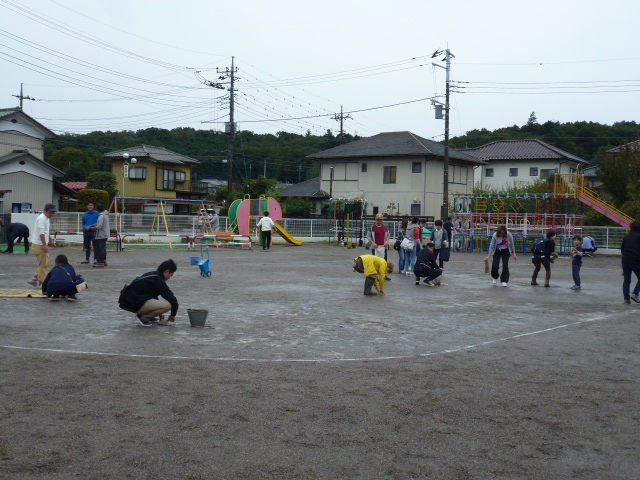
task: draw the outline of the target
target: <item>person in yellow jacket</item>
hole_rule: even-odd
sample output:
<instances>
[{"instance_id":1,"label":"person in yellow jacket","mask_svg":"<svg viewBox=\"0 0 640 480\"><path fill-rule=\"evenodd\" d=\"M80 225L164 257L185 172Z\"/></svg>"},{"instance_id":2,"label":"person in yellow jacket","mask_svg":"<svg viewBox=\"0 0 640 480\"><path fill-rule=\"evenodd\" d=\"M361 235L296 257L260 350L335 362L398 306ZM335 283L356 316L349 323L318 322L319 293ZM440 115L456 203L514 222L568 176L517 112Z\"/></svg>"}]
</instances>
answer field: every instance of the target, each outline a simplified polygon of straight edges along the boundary
<instances>
[{"instance_id":1,"label":"person in yellow jacket","mask_svg":"<svg viewBox=\"0 0 640 480\"><path fill-rule=\"evenodd\" d=\"M373 255L363 255L354 259L354 270L365 275L364 295L376 295L372 290L372 287L376 287L377 295L385 295L384 288L387 273L393 273L393 264L380 257Z\"/></svg>"}]
</instances>

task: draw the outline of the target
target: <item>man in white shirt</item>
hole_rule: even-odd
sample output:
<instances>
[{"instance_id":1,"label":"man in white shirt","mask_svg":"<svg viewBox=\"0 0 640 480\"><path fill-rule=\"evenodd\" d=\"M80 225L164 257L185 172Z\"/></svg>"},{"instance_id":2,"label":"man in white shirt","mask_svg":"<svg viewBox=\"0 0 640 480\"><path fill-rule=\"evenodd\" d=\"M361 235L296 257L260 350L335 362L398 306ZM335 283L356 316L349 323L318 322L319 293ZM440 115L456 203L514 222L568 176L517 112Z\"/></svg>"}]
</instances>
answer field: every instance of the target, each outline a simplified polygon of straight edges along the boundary
<instances>
[{"instance_id":1,"label":"man in white shirt","mask_svg":"<svg viewBox=\"0 0 640 480\"><path fill-rule=\"evenodd\" d=\"M49 231L50 229L50 220L55 214L57 210L56 206L51 203L46 203L44 210L37 218L32 231L30 240L32 244L32 249L38 261L38 267L32 279L27 282L37 288L41 287L47 275L47 269L50 264L49 251L49 245L56 247L54 239L50 237Z\"/></svg>"},{"instance_id":2,"label":"man in white shirt","mask_svg":"<svg viewBox=\"0 0 640 480\"><path fill-rule=\"evenodd\" d=\"M264 217L256 224L256 228L261 234L263 250L270 248L271 243L272 231L275 227L273 220L269 216L269 212L265 210Z\"/></svg>"}]
</instances>

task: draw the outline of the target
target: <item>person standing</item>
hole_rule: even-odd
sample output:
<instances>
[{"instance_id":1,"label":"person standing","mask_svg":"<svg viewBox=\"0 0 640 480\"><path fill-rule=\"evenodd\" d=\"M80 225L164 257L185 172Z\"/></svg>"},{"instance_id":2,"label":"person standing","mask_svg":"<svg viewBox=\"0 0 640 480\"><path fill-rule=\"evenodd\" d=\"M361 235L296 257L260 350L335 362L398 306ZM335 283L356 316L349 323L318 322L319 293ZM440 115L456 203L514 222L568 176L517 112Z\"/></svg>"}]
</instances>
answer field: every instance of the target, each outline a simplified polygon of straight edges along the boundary
<instances>
[{"instance_id":1,"label":"person standing","mask_svg":"<svg viewBox=\"0 0 640 480\"><path fill-rule=\"evenodd\" d=\"M406 238L413 243L413 247L405 253L409 255L408 264L405 256L405 271L407 275L413 275L414 268L417 256L417 254L422 248L420 240L421 236L418 217L414 216L409 224L408 224L406 232Z\"/></svg>"},{"instance_id":2,"label":"person standing","mask_svg":"<svg viewBox=\"0 0 640 480\"><path fill-rule=\"evenodd\" d=\"M51 238L49 233L50 229L50 219L54 216L57 211L56 205L48 203L44 206L44 211L36 219L33 230L31 234L31 242L35 256L38 261L38 267L32 279L28 280L29 284L37 288L42 286L47 274L47 269L50 265L49 246L56 247L55 239Z\"/></svg>"},{"instance_id":3,"label":"person standing","mask_svg":"<svg viewBox=\"0 0 640 480\"><path fill-rule=\"evenodd\" d=\"M409 262L408 262L410 255L408 251L400 247L398 250L399 256L399 274L405 274L405 269ZM396 241L401 242L405 238L408 224L408 220L406 219L402 221L398 230L398 233Z\"/></svg>"},{"instance_id":4,"label":"person standing","mask_svg":"<svg viewBox=\"0 0 640 480\"><path fill-rule=\"evenodd\" d=\"M420 285L420 277L426 277L423 282L428 286L440 285L442 279L438 277L442 275L443 270L437 265L434 250L435 245L430 241L420 252L416 261L414 272L415 278L415 285Z\"/></svg>"},{"instance_id":5,"label":"person standing","mask_svg":"<svg viewBox=\"0 0 640 480\"><path fill-rule=\"evenodd\" d=\"M381 212L375 215L375 224L371 226L367 234L367 238L371 245L372 249L372 254L381 258L387 259L387 250L388 248L390 235L387 227L383 222L384 216Z\"/></svg>"},{"instance_id":6,"label":"person standing","mask_svg":"<svg viewBox=\"0 0 640 480\"><path fill-rule=\"evenodd\" d=\"M443 269L443 260L440 254L441 254L442 249L448 249L450 236L449 238L447 231L443 228L443 224L442 220L436 220L434 226L435 224L435 230L432 232L430 237L435 246L433 252L436 260L438 260L438 265L440 269Z\"/></svg>"},{"instance_id":7,"label":"person standing","mask_svg":"<svg viewBox=\"0 0 640 480\"><path fill-rule=\"evenodd\" d=\"M24 244L25 254L29 253L29 239L30 233L28 227L24 224L16 222L9 224L7 231L8 239L8 248L3 253L13 253L13 247L15 243L19 243L21 240Z\"/></svg>"},{"instance_id":8,"label":"person standing","mask_svg":"<svg viewBox=\"0 0 640 480\"><path fill-rule=\"evenodd\" d=\"M95 240L96 230L93 228L96 224L98 219L99 213L95 208L93 201L87 201L87 211L84 213L82 226L83 230L83 237L86 260L81 262L81 264L90 264L91 246L93 243L94 251L94 261L96 261L95 250Z\"/></svg>"},{"instance_id":9,"label":"person standing","mask_svg":"<svg viewBox=\"0 0 640 480\"><path fill-rule=\"evenodd\" d=\"M623 273L623 295L625 304L630 304L630 299L639 304L640 302L640 221L636 220L630 224L630 232L623 238L621 247L622 259L621 261ZM630 296L630 291L631 277L632 273L635 274L637 281L632 293Z\"/></svg>"},{"instance_id":10,"label":"person standing","mask_svg":"<svg viewBox=\"0 0 640 480\"><path fill-rule=\"evenodd\" d=\"M450 251L453 247L453 231L454 225L451 217L448 217L446 221L444 222L443 227L444 229L447 233L449 241L450 249Z\"/></svg>"},{"instance_id":11,"label":"person standing","mask_svg":"<svg viewBox=\"0 0 640 480\"><path fill-rule=\"evenodd\" d=\"M354 259L353 269L357 272L365 274L364 295L387 295L384 291L385 282L388 273L392 273L394 268L392 263L387 261L383 258L373 255L363 255ZM377 294L372 291L373 287L377 289Z\"/></svg>"},{"instance_id":12,"label":"person standing","mask_svg":"<svg viewBox=\"0 0 640 480\"><path fill-rule=\"evenodd\" d=\"M134 313L142 326L149 327L156 324L163 325L174 325L179 305L175 296L166 283L174 274L177 270L177 266L173 260L169 259L161 263L156 271L146 273L135 279L122 290L119 299L119 308ZM165 319L163 314L171 310L170 316ZM159 299L159 295L163 297L164 301Z\"/></svg>"},{"instance_id":13,"label":"person standing","mask_svg":"<svg viewBox=\"0 0 640 480\"><path fill-rule=\"evenodd\" d=\"M532 278L531 285L538 285L537 280L537 276L542 265L545 269L545 282L544 287L550 287L551 266L550 266L552 259L558 258L558 254L555 251L555 241L557 238L557 232L553 231L549 231L546 235L546 238L535 247L534 246L533 259L532 261L535 266Z\"/></svg>"},{"instance_id":14,"label":"person standing","mask_svg":"<svg viewBox=\"0 0 640 480\"><path fill-rule=\"evenodd\" d=\"M582 265L583 254L583 250L581 246L582 241L582 237L579 235L575 235L572 240L573 242L573 247L571 248L572 262L572 273L574 284L571 288L573 290L580 290L581 288L580 270Z\"/></svg>"},{"instance_id":15,"label":"person standing","mask_svg":"<svg viewBox=\"0 0 640 480\"><path fill-rule=\"evenodd\" d=\"M214 231L219 231L220 229L220 220L218 215L215 210L212 210L211 213L209 220L210 221L211 229Z\"/></svg>"},{"instance_id":16,"label":"person standing","mask_svg":"<svg viewBox=\"0 0 640 480\"><path fill-rule=\"evenodd\" d=\"M269 216L269 211L265 211L263 218L260 219L256 225L256 229L260 232L263 250L269 249L271 245L272 237L272 231L275 227L273 220Z\"/></svg>"},{"instance_id":17,"label":"person standing","mask_svg":"<svg viewBox=\"0 0 640 480\"><path fill-rule=\"evenodd\" d=\"M102 204L97 204L96 208L99 214L96 224L93 228L95 229L94 250L94 258L96 262L93 266L100 268L108 266L106 259L107 257L106 244L110 234L110 226L108 213Z\"/></svg>"},{"instance_id":18,"label":"person standing","mask_svg":"<svg viewBox=\"0 0 640 480\"><path fill-rule=\"evenodd\" d=\"M507 288L510 277L509 262L510 252L513 252L514 260L517 260L517 254L515 248L514 240L512 234L508 232L505 225L500 225L492 236L487 257L485 259L486 262L493 253L493 258L491 270L491 274L494 286L500 280L502 286ZM502 272L499 274L499 267L502 260Z\"/></svg>"}]
</instances>

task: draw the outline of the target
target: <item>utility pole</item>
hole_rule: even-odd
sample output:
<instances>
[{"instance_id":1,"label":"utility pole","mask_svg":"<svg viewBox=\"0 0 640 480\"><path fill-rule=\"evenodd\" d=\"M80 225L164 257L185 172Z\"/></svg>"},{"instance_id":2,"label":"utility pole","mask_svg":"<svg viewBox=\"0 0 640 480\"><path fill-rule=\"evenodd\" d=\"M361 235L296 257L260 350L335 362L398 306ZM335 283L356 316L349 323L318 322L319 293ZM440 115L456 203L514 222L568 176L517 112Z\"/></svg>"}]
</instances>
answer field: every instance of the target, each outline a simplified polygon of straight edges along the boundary
<instances>
[{"instance_id":1,"label":"utility pole","mask_svg":"<svg viewBox=\"0 0 640 480\"><path fill-rule=\"evenodd\" d=\"M335 120L340 122L340 144L344 144L344 120L348 119L352 119L352 118L349 114L345 116L343 113L343 108L341 104L341 110L340 115L336 114L332 117L331 118Z\"/></svg>"},{"instance_id":2,"label":"utility pole","mask_svg":"<svg viewBox=\"0 0 640 480\"><path fill-rule=\"evenodd\" d=\"M445 55L446 67L436 64L432 64L441 68L445 68L446 72L446 87L444 111L445 128L444 145L443 174L443 200L441 210L441 218L446 219L449 214L449 129L450 107L450 76L451 58L455 58L448 48L444 51ZM433 58L443 53L442 51L437 51L431 56Z\"/></svg>"},{"instance_id":3,"label":"utility pole","mask_svg":"<svg viewBox=\"0 0 640 480\"><path fill-rule=\"evenodd\" d=\"M11 95L17 98L19 98L20 102L19 107L22 112L23 109L23 100L30 100L35 101L35 99L29 96L24 96L23 93L23 83L21 83L20 95Z\"/></svg>"},{"instance_id":4,"label":"utility pole","mask_svg":"<svg viewBox=\"0 0 640 480\"><path fill-rule=\"evenodd\" d=\"M223 71L216 69L217 73L222 73L218 80L225 80L226 78L230 78L229 96L230 108L230 118L225 127L225 132L229 135L230 139L229 143L228 168L227 201L226 205L229 207L231 202L233 185L233 179L232 175L233 169L234 147L234 143L236 132L236 126L234 116L234 110L235 92L234 83L236 79L235 74L238 70L234 65L234 57L232 56L231 70L228 67Z\"/></svg>"}]
</instances>

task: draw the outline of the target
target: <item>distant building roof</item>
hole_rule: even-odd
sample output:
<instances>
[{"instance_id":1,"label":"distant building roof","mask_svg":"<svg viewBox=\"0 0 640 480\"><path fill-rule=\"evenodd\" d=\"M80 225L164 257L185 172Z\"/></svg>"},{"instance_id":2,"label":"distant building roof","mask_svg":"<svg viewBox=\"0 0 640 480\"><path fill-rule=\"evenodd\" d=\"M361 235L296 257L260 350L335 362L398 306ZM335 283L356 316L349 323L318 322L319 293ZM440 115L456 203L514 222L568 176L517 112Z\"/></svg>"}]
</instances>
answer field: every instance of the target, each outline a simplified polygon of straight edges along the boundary
<instances>
[{"instance_id":1,"label":"distant building roof","mask_svg":"<svg viewBox=\"0 0 640 480\"><path fill-rule=\"evenodd\" d=\"M76 191L82 190L87 188L88 182L84 181L85 182L77 181L72 181L68 182L64 182L63 185Z\"/></svg>"},{"instance_id":2,"label":"distant building roof","mask_svg":"<svg viewBox=\"0 0 640 480\"><path fill-rule=\"evenodd\" d=\"M283 188L279 191L280 197L290 197L315 198L329 198L329 194L321 189L321 181L320 177L316 177L309 180Z\"/></svg>"},{"instance_id":3,"label":"distant building roof","mask_svg":"<svg viewBox=\"0 0 640 480\"><path fill-rule=\"evenodd\" d=\"M158 163L164 163L180 165L196 165L200 163L199 161L172 151L166 149L162 147L152 146L143 144L143 145L134 146L104 154L104 158L122 160L124 153L128 153L130 158L143 158Z\"/></svg>"},{"instance_id":4,"label":"distant building roof","mask_svg":"<svg viewBox=\"0 0 640 480\"><path fill-rule=\"evenodd\" d=\"M339 158L375 157L408 156L431 156L444 157L444 144L423 138L408 131L400 132L388 132L382 133L307 156L307 158L318 160L329 160ZM469 154L449 147L449 157L478 164L484 164L484 162Z\"/></svg>"},{"instance_id":5,"label":"distant building roof","mask_svg":"<svg viewBox=\"0 0 640 480\"><path fill-rule=\"evenodd\" d=\"M640 150L640 140L635 140L637 141L630 142L611 149L607 150L607 153L619 153L621 148L623 147L632 148L635 150Z\"/></svg>"},{"instance_id":6,"label":"distant building roof","mask_svg":"<svg viewBox=\"0 0 640 480\"><path fill-rule=\"evenodd\" d=\"M541 141L536 139L528 139L524 140L502 140L493 142L479 147L459 149L487 162L498 160L569 160L586 166L589 162L567 152Z\"/></svg>"},{"instance_id":7,"label":"distant building roof","mask_svg":"<svg viewBox=\"0 0 640 480\"><path fill-rule=\"evenodd\" d=\"M596 166L592 166L584 168L584 176L587 178L597 178L598 176L598 171Z\"/></svg>"},{"instance_id":8,"label":"distant building roof","mask_svg":"<svg viewBox=\"0 0 640 480\"><path fill-rule=\"evenodd\" d=\"M55 138L57 135L52 131L47 128L32 117L23 112L18 106L14 108L4 108L0 109L0 119L14 123L22 122L30 125L42 131L44 138Z\"/></svg>"}]
</instances>

